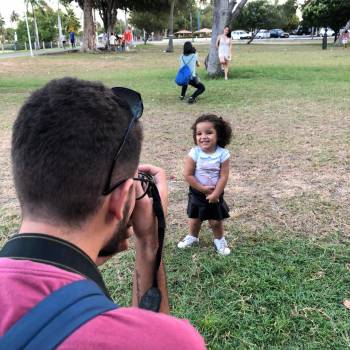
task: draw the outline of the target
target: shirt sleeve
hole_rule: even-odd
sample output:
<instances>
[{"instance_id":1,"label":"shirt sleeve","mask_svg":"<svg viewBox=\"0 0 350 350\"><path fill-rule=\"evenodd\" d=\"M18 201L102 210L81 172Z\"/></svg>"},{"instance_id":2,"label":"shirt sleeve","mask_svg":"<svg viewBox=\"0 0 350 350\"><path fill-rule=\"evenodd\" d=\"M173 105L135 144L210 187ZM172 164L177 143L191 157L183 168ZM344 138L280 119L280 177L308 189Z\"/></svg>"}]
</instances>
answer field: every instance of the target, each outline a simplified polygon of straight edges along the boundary
<instances>
[{"instance_id":1,"label":"shirt sleeve","mask_svg":"<svg viewBox=\"0 0 350 350\"><path fill-rule=\"evenodd\" d=\"M195 162L197 162L199 153L198 154L198 149L195 147L193 147L188 154L194 161Z\"/></svg>"},{"instance_id":2,"label":"shirt sleeve","mask_svg":"<svg viewBox=\"0 0 350 350\"><path fill-rule=\"evenodd\" d=\"M228 159L230 158L230 154L228 150L227 149L223 149L223 150L220 157L220 163L222 163Z\"/></svg>"}]
</instances>

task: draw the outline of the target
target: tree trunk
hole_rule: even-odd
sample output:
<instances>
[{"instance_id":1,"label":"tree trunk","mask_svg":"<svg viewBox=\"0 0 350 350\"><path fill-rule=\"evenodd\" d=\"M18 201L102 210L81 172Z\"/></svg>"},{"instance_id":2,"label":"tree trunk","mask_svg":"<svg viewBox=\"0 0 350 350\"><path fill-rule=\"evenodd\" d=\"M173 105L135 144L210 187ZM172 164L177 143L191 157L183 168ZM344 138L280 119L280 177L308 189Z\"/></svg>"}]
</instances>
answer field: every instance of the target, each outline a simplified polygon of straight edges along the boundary
<instances>
[{"instance_id":1,"label":"tree trunk","mask_svg":"<svg viewBox=\"0 0 350 350\"><path fill-rule=\"evenodd\" d=\"M214 77L219 76L221 73L220 64L218 55L218 51L216 47L216 41L219 34L223 32L225 25L229 23L233 9L236 4L235 0L230 2L227 0L215 0L213 12L213 18L212 33L210 51L209 50L207 69L208 75Z\"/></svg>"},{"instance_id":2,"label":"tree trunk","mask_svg":"<svg viewBox=\"0 0 350 350\"><path fill-rule=\"evenodd\" d=\"M93 0L84 0L83 13L84 11L84 33L82 51L85 52L89 52L94 51L96 50L95 33L95 27L93 19L92 10L93 12Z\"/></svg>"},{"instance_id":3,"label":"tree trunk","mask_svg":"<svg viewBox=\"0 0 350 350\"><path fill-rule=\"evenodd\" d=\"M253 41L260 30L261 29L257 29L253 32L252 30L252 35L248 42L247 43L248 45Z\"/></svg>"},{"instance_id":4,"label":"tree trunk","mask_svg":"<svg viewBox=\"0 0 350 350\"><path fill-rule=\"evenodd\" d=\"M40 49L40 45L38 29L37 24L35 13L35 12L32 2L31 4L32 10L34 23L35 29L35 45L36 49Z\"/></svg>"},{"instance_id":5,"label":"tree trunk","mask_svg":"<svg viewBox=\"0 0 350 350\"><path fill-rule=\"evenodd\" d=\"M170 10L169 23L168 28L169 26L169 39L168 46L166 50L166 52L174 52L173 39L173 32L174 18L174 14L175 0L172 0Z\"/></svg>"},{"instance_id":6,"label":"tree trunk","mask_svg":"<svg viewBox=\"0 0 350 350\"><path fill-rule=\"evenodd\" d=\"M336 46L336 44L341 45L341 41L340 43L341 40L340 40L342 36L342 33L346 31L347 29L349 32L350 26L350 19L346 24L342 31L339 34L339 36L336 41L335 44Z\"/></svg>"},{"instance_id":7,"label":"tree trunk","mask_svg":"<svg viewBox=\"0 0 350 350\"><path fill-rule=\"evenodd\" d=\"M234 7L237 2L238 1L232 1L233 5L231 8L227 22L228 25L232 25L230 24L235 21L239 15L243 7L244 7L248 0L241 0L234 10L233 12L233 9Z\"/></svg>"}]
</instances>

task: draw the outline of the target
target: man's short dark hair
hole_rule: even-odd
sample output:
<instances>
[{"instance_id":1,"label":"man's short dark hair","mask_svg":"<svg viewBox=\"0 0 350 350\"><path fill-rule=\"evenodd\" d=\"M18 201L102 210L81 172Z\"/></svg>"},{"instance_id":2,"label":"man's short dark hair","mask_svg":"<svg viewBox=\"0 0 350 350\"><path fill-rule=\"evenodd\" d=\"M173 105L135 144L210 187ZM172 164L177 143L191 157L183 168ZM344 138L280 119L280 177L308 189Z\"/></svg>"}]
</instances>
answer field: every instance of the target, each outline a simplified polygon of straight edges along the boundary
<instances>
[{"instance_id":1,"label":"man's short dark hair","mask_svg":"<svg viewBox=\"0 0 350 350\"><path fill-rule=\"evenodd\" d=\"M14 124L12 139L12 157L15 186L23 212L29 215L74 226L78 225L97 211L102 202L102 194L112 162L114 154L132 117L127 105L101 83L85 81L71 78L50 81L46 86L34 92L22 107ZM115 165L112 181L132 177L138 165L142 139L142 129L138 121L131 131Z\"/></svg>"}]
</instances>

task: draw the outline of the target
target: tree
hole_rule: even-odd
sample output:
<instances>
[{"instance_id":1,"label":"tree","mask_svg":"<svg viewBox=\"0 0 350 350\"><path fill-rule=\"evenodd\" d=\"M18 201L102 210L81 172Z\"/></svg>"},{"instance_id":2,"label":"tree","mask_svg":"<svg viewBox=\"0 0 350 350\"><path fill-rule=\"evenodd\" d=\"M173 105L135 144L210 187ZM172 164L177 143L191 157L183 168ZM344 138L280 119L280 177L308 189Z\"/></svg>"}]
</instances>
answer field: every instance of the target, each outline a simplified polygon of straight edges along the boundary
<instances>
[{"instance_id":1,"label":"tree","mask_svg":"<svg viewBox=\"0 0 350 350\"><path fill-rule=\"evenodd\" d=\"M341 28L346 25L350 18L350 1L344 0L308 0L302 7L303 17L304 21L309 24L316 27L328 27L332 28L335 32L335 42L336 40Z\"/></svg>"},{"instance_id":2,"label":"tree","mask_svg":"<svg viewBox=\"0 0 350 350\"><path fill-rule=\"evenodd\" d=\"M0 13L0 42L3 42L4 41L5 31L5 23L4 19Z\"/></svg>"},{"instance_id":3,"label":"tree","mask_svg":"<svg viewBox=\"0 0 350 350\"><path fill-rule=\"evenodd\" d=\"M247 2L249 0L240 0L240 2L236 2L239 0L214 0L213 17L212 31L211 44L209 54L206 60L206 65L208 74L213 77L217 76L221 74L220 64L218 56L218 52L216 46L216 41L219 34L222 33L225 26L233 22L238 16L240 12Z\"/></svg>"},{"instance_id":4,"label":"tree","mask_svg":"<svg viewBox=\"0 0 350 350\"><path fill-rule=\"evenodd\" d=\"M166 50L166 52L174 52L173 43L174 23L175 8L179 11L184 10L191 11L194 6L194 1L192 0L187 0L183 1L177 0L170 0L170 11L168 25L168 35L169 39L168 46Z\"/></svg>"},{"instance_id":5,"label":"tree","mask_svg":"<svg viewBox=\"0 0 350 350\"><path fill-rule=\"evenodd\" d=\"M279 18L280 23L278 26L287 32L291 32L293 30L297 28L300 23L300 21L296 13L298 7L297 0L287 0L284 4L280 5L277 6L277 11Z\"/></svg>"},{"instance_id":6,"label":"tree","mask_svg":"<svg viewBox=\"0 0 350 350\"><path fill-rule=\"evenodd\" d=\"M277 7L273 5L266 0L256 0L256 1L248 3L243 9L240 14L237 18L235 22L230 25L234 28L239 28L249 30L252 34L252 38L246 43L249 44L253 41L257 34L261 29L269 29L275 26L279 19L277 11Z\"/></svg>"},{"instance_id":7,"label":"tree","mask_svg":"<svg viewBox=\"0 0 350 350\"><path fill-rule=\"evenodd\" d=\"M146 44L147 40L152 32L159 32L166 27L167 19L167 13L161 13L138 11L131 11L130 22L136 27L144 31L144 43Z\"/></svg>"},{"instance_id":8,"label":"tree","mask_svg":"<svg viewBox=\"0 0 350 350\"><path fill-rule=\"evenodd\" d=\"M32 10L32 14L34 23L35 35L35 47L38 49L40 49L40 45L39 34L36 16L36 9L40 9L42 4L44 4L39 0L25 0L26 6L26 10L28 13L28 6L30 3Z\"/></svg>"},{"instance_id":9,"label":"tree","mask_svg":"<svg viewBox=\"0 0 350 350\"><path fill-rule=\"evenodd\" d=\"M13 10L10 16L10 20L11 24L15 24L15 26L18 21L19 21L20 17L18 13L17 13Z\"/></svg>"},{"instance_id":10,"label":"tree","mask_svg":"<svg viewBox=\"0 0 350 350\"><path fill-rule=\"evenodd\" d=\"M63 26L65 32L68 33L72 31L76 33L79 31L80 25L79 19L76 16L74 11L70 6L66 6L65 8L66 10L66 14L63 14L62 18Z\"/></svg>"},{"instance_id":11,"label":"tree","mask_svg":"<svg viewBox=\"0 0 350 350\"><path fill-rule=\"evenodd\" d=\"M93 12L93 0L83 0L83 4L84 24L84 29L83 44L82 51L85 52L89 52L94 51L96 50L95 29L95 25L93 19L92 10Z\"/></svg>"}]
</instances>

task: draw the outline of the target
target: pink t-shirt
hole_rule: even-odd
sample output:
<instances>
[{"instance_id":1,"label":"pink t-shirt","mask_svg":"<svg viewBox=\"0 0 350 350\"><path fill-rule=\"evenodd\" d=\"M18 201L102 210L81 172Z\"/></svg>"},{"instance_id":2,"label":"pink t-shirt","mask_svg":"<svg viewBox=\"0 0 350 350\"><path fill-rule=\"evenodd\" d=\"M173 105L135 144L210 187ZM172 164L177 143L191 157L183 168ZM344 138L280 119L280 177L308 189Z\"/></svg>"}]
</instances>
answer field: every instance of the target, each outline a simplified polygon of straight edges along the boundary
<instances>
[{"instance_id":1,"label":"pink t-shirt","mask_svg":"<svg viewBox=\"0 0 350 350\"><path fill-rule=\"evenodd\" d=\"M186 320L177 319L167 315L144 310L133 307L121 307L94 318L86 323L65 340L58 349L86 350L107 349L120 349L127 350L136 349L169 350L176 349L187 350L205 349L203 338L199 334ZM71 282L82 279L82 276L49 265L23 260L17 260L5 258L0 258L0 337L8 329L31 308L53 291Z\"/></svg>"}]
</instances>

